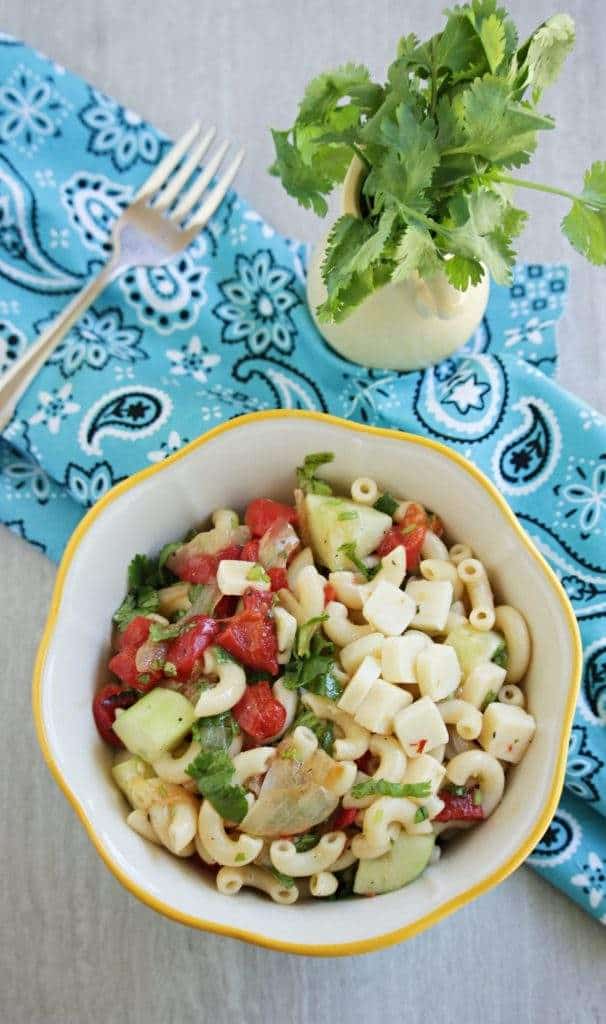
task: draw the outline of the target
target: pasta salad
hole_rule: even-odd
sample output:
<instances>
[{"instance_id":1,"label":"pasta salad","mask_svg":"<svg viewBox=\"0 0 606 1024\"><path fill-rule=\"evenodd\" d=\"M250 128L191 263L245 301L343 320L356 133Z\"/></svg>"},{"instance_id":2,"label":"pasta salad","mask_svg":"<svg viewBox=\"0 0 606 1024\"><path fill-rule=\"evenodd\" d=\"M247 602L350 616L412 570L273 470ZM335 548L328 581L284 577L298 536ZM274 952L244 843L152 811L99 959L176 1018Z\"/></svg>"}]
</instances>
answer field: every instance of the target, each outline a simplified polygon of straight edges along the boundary
<instances>
[{"instance_id":1,"label":"pasta salad","mask_svg":"<svg viewBox=\"0 0 606 1024\"><path fill-rule=\"evenodd\" d=\"M137 553L128 567L128 592L114 616L113 652L108 665L111 680L94 696L93 715L102 739L117 750L111 774L131 807L126 823L147 840L212 871L218 891L231 896L246 885L262 891L277 903L292 904L299 898L381 894L405 886L439 858L442 840L489 817L503 796L507 768L520 762L536 730L522 687L530 656L530 637L524 618L514 607L496 604L485 568L466 543L447 544L442 519L418 502L391 496L369 478L354 479L348 497L338 495L320 474L331 453L309 454L299 468L292 506L263 496L252 499L241 519L233 509L217 509L210 525L164 547L155 559Z\"/></svg>"}]
</instances>

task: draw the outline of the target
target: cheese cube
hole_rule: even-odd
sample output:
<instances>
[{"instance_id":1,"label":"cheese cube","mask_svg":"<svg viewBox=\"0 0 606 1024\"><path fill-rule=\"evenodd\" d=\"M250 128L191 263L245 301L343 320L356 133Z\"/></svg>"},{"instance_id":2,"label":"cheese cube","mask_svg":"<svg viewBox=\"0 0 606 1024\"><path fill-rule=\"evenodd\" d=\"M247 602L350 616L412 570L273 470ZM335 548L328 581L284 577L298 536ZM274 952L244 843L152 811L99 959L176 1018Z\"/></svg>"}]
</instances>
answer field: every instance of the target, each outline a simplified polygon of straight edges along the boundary
<instances>
[{"instance_id":1,"label":"cheese cube","mask_svg":"<svg viewBox=\"0 0 606 1024\"><path fill-rule=\"evenodd\" d=\"M374 590L363 606L363 615L373 628L388 636L398 636L402 634L413 618L416 608L414 601L394 584L387 581L381 581Z\"/></svg>"},{"instance_id":2,"label":"cheese cube","mask_svg":"<svg viewBox=\"0 0 606 1024\"><path fill-rule=\"evenodd\" d=\"M432 645L431 639L424 633L414 630L408 630L403 636L385 638L381 650L382 677L390 682L415 684L417 680L415 665L416 659L421 650Z\"/></svg>"},{"instance_id":3,"label":"cheese cube","mask_svg":"<svg viewBox=\"0 0 606 1024\"><path fill-rule=\"evenodd\" d=\"M394 730L407 756L414 758L444 744L448 741L448 731L436 706L428 697L423 697L401 711L396 716L394 722Z\"/></svg>"},{"instance_id":4,"label":"cheese cube","mask_svg":"<svg viewBox=\"0 0 606 1024\"><path fill-rule=\"evenodd\" d=\"M416 675L421 695L429 697L434 701L440 701L452 694L458 688L461 678L461 671L456 653L453 648L447 645L435 643L419 652L416 661Z\"/></svg>"},{"instance_id":5,"label":"cheese cube","mask_svg":"<svg viewBox=\"0 0 606 1024\"><path fill-rule=\"evenodd\" d=\"M271 582L262 567L253 562L228 559L221 559L217 571L217 586L223 595L242 596L246 590L252 588L268 592L271 588Z\"/></svg>"},{"instance_id":6,"label":"cheese cube","mask_svg":"<svg viewBox=\"0 0 606 1024\"><path fill-rule=\"evenodd\" d=\"M394 719L395 715L412 702L412 696L405 690L378 678L372 685L367 695L359 705L354 716L356 723L372 732L387 735L393 732Z\"/></svg>"},{"instance_id":7,"label":"cheese cube","mask_svg":"<svg viewBox=\"0 0 606 1024\"><path fill-rule=\"evenodd\" d=\"M467 677L463 685L461 693L462 699L472 704L477 708L481 708L484 704L489 695L497 695L506 677L506 670L492 662L487 662L475 666Z\"/></svg>"},{"instance_id":8,"label":"cheese cube","mask_svg":"<svg viewBox=\"0 0 606 1024\"><path fill-rule=\"evenodd\" d=\"M374 683L380 677L380 666L378 661L371 656L366 656L362 662L353 677L352 677L338 703L339 708L353 715L369 692Z\"/></svg>"},{"instance_id":9,"label":"cheese cube","mask_svg":"<svg viewBox=\"0 0 606 1024\"><path fill-rule=\"evenodd\" d=\"M412 627L432 633L444 632L453 597L453 585L450 581L410 579L405 591L418 606L418 610L412 621Z\"/></svg>"},{"instance_id":10,"label":"cheese cube","mask_svg":"<svg viewBox=\"0 0 606 1024\"><path fill-rule=\"evenodd\" d=\"M479 737L479 743L488 753L499 759L515 764L519 763L534 735L536 728L536 724L534 718L520 707L494 702L489 705L484 713L482 730Z\"/></svg>"},{"instance_id":11,"label":"cheese cube","mask_svg":"<svg viewBox=\"0 0 606 1024\"><path fill-rule=\"evenodd\" d=\"M446 772L444 766L431 755L423 754L413 759L409 760L403 780L404 784L416 784L424 782L430 782L432 796L438 792ZM427 803L427 798L410 797L415 803L422 804Z\"/></svg>"},{"instance_id":12,"label":"cheese cube","mask_svg":"<svg viewBox=\"0 0 606 1024\"><path fill-rule=\"evenodd\" d=\"M383 634L374 632L363 636L353 641L342 648L340 652L340 658L342 666L347 673L352 676L367 655L380 659L382 647L385 641Z\"/></svg>"}]
</instances>

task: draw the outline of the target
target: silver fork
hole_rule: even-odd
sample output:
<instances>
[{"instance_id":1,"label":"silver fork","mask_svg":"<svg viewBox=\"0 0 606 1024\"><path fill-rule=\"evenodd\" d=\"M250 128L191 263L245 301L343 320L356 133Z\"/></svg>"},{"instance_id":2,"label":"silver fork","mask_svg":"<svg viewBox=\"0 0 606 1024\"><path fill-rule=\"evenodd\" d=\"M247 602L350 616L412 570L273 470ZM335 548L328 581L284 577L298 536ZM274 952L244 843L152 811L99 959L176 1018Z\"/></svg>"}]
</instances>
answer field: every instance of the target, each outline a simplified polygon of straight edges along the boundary
<instances>
[{"instance_id":1,"label":"silver fork","mask_svg":"<svg viewBox=\"0 0 606 1024\"><path fill-rule=\"evenodd\" d=\"M62 339L105 287L130 265L153 266L165 263L178 252L186 248L206 225L220 204L236 175L244 156L244 149L239 150L207 196L202 199L212 179L217 173L229 147L228 141L222 143L202 170L198 165L209 148L215 135L214 127L202 135L197 122L183 136L165 156L115 223L111 234L112 252L108 261L95 278L74 298L13 367L0 380L0 431L8 423L21 396Z\"/></svg>"}]
</instances>

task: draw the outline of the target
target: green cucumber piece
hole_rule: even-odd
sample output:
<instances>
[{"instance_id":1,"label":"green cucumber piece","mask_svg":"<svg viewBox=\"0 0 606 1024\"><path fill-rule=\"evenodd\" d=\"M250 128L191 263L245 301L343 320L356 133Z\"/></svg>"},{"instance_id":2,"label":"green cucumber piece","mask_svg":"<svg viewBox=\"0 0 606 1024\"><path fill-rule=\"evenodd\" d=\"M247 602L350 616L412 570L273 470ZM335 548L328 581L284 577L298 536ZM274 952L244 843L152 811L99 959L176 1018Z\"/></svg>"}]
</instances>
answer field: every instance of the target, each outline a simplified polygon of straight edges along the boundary
<instances>
[{"instance_id":1,"label":"green cucumber piece","mask_svg":"<svg viewBox=\"0 0 606 1024\"><path fill-rule=\"evenodd\" d=\"M151 764L177 745L190 731L196 717L192 704L178 692L157 687L151 691L117 717L113 725L114 731L127 749L147 762Z\"/></svg>"},{"instance_id":2,"label":"green cucumber piece","mask_svg":"<svg viewBox=\"0 0 606 1024\"><path fill-rule=\"evenodd\" d=\"M495 631L481 631L474 629L470 624L463 623L448 634L445 642L454 648L463 674L465 677L478 665L487 663L495 659L499 665L503 665L503 656L506 656L506 646L503 636Z\"/></svg>"},{"instance_id":3,"label":"green cucumber piece","mask_svg":"<svg viewBox=\"0 0 606 1024\"><path fill-rule=\"evenodd\" d=\"M361 895L374 895L386 893L401 888L419 876L426 867L435 843L434 834L412 835L402 832L394 841L389 851L382 856L375 859L364 859L359 862L354 883L354 893Z\"/></svg>"},{"instance_id":4,"label":"green cucumber piece","mask_svg":"<svg viewBox=\"0 0 606 1024\"><path fill-rule=\"evenodd\" d=\"M371 507L357 504L350 500L314 494L307 494L305 500L308 526L313 550L318 561L332 571L354 568L346 554L339 550L344 544L355 543L357 556L362 558L374 551L387 531L392 525L391 517Z\"/></svg>"},{"instance_id":5,"label":"green cucumber piece","mask_svg":"<svg viewBox=\"0 0 606 1024\"><path fill-rule=\"evenodd\" d=\"M134 806L134 802L132 798L132 785L135 779L154 777L153 768L138 756L131 756L122 759L114 764L112 768L112 775L117 785L126 797L130 804Z\"/></svg>"}]
</instances>

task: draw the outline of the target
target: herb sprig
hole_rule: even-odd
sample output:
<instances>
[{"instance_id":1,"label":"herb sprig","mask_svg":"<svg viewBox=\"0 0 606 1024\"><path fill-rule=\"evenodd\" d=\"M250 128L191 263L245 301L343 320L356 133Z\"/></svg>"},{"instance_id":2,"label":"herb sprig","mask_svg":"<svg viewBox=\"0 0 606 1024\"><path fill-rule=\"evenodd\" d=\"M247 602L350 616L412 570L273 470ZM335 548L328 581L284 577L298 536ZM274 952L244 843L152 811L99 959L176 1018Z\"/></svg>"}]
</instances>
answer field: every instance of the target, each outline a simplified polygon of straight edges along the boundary
<instances>
[{"instance_id":1,"label":"herb sprig","mask_svg":"<svg viewBox=\"0 0 606 1024\"><path fill-rule=\"evenodd\" d=\"M568 14L556 14L540 25L521 46L510 14L494 0L474 0L446 11L445 28L423 44L412 34L401 39L385 84L374 83L367 68L352 63L313 78L306 90L294 124L288 131L272 131L277 156L270 170L297 201L324 217L327 211L326 196L343 180L353 155L363 163L365 175L361 196L361 216L344 215L338 219L330 233L321 270L328 294L317 315L322 322L339 322L381 285L404 280L416 271L425 279L442 270L455 288L464 290L482 280L485 266L498 284L509 284L515 257L513 244L528 216L511 202L512 186L542 191L572 200L561 227L573 246L595 264L606 264L606 162L597 162L586 172L582 190L577 193L511 176L507 171L527 165L536 147L538 132L553 129L555 120L537 109L544 90L554 83L575 40L575 26Z\"/></svg>"}]
</instances>

